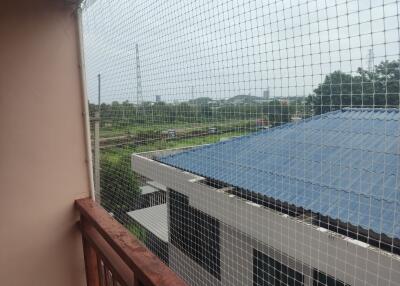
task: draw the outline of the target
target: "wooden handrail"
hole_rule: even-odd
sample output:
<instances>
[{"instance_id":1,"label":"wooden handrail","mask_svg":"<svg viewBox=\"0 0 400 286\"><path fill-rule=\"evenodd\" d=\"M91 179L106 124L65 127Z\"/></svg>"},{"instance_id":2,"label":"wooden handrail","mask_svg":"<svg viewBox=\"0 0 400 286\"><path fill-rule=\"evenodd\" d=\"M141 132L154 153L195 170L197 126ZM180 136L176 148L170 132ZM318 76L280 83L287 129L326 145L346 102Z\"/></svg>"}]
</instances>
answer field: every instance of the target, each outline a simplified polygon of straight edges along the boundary
<instances>
[{"instance_id":1,"label":"wooden handrail","mask_svg":"<svg viewBox=\"0 0 400 286\"><path fill-rule=\"evenodd\" d=\"M86 270L88 286L100 286L100 266L97 258L103 257L102 261L107 267L107 271L114 272L115 278L120 284L127 285L169 286L173 285L180 286L187 285L178 276L155 255L144 246L124 227L109 215L104 209L90 198L75 200L75 205L81 215L81 229L82 229ZM133 274L129 273L129 269ZM130 279L134 280L130 283Z\"/></svg>"}]
</instances>

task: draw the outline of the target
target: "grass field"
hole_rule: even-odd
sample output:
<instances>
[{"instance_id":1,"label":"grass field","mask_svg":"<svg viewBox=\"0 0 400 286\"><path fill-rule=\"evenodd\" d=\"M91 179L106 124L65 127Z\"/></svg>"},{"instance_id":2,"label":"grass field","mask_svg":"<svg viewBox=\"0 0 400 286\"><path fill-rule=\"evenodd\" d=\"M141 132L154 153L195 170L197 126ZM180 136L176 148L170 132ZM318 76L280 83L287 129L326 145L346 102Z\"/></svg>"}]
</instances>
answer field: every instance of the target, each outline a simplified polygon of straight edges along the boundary
<instances>
[{"instance_id":1,"label":"grass field","mask_svg":"<svg viewBox=\"0 0 400 286\"><path fill-rule=\"evenodd\" d=\"M244 130L242 131L235 131L222 134L217 134L198 137L187 138L171 140L160 139L160 140L150 142L150 143L137 146L128 145L121 147L115 147L102 150L101 151L102 160L110 160L113 162L117 162L117 161L130 156L132 153L136 153L152 151L165 149L180 148L197 145L208 144L219 142L223 138L231 138L237 136L241 136L249 133Z\"/></svg>"},{"instance_id":2,"label":"grass field","mask_svg":"<svg viewBox=\"0 0 400 286\"><path fill-rule=\"evenodd\" d=\"M172 129L176 130L178 132L188 132L198 130L207 130L211 127L215 127L218 129L244 128L255 127L255 120L230 120L225 122L210 122L188 123L181 122L160 124L161 123L152 123L136 125L124 125L115 123L111 126L104 126L100 128L100 138L104 138L115 137L129 134L133 134L158 133Z\"/></svg>"}]
</instances>

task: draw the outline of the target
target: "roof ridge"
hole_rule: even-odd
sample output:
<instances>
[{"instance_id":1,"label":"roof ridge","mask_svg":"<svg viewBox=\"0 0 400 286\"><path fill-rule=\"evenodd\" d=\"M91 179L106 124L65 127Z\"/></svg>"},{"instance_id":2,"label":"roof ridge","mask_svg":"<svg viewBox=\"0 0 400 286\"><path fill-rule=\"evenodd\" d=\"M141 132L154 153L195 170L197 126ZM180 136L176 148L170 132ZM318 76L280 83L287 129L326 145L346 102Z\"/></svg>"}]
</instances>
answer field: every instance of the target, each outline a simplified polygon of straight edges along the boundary
<instances>
[{"instance_id":1,"label":"roof ridge","mask_svg":"<svg viewBox=\"0 0 400 286\"><path fill-rule=\"evenodd\" d=\"M361 111L369 112L367 111L380 112L400 112L400 109L398 108L388 108L380 107L376 108L360 107L345 107L339 110L343 111L341 112L348 111ZM332 112L327 112L330 113ZM325 114L327 114L326 112Z\"/></svg>"}]
</instances>

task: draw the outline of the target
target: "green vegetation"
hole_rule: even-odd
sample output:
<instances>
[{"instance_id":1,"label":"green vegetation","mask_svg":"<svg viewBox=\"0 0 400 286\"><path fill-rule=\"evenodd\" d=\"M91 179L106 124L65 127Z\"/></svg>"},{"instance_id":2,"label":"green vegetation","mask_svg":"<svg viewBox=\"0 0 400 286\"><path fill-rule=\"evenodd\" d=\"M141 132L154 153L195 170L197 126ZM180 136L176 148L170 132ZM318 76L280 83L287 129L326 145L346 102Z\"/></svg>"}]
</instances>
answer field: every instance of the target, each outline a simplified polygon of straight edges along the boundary
<instances>
[{"instance_id":1,"label":"green vegetation","mask_svg":"<svg viewBox=\"0 0 400 286\"><path fill-rule=\"evenodd\" d=\"M180 148L191 146L214 143L219 142L221 138L229 138L237 136L241 136L249 133L244 130L242 131L235 131L223 134L218 134L199 137L185 138L170 140L157 140L150 143L136 146L132 145L128 145L121 147L109 148L102 150L101 159L102 161L111 162L114 164L124 165L124 160L128 160L130 156L134 153L148 152L151 151L167 149ZM130 171L130 166L128 163L128 167Z\"/></svg>"},{"instance_id":2,"label":"green vegetation","mask_svg":"<svg viewBox=\"0 0 400 286\"><path fill-rule=\"evenodd\" d=\"M324 82L318 85L314 92L316 94L308 96L307 104L311 106L315 114L320 114L346 107L392 107L399 108L399 94L400 90L399 86L400 80L400 60L395 61L385 61L376 66L373 71L367 71L361 68L354 74L348 74L341 71L336 71L326 76Z\"/></svg>"},{"instance_id":3,"label":"green vegetation","mask_svg":"<svg viewBox=\"0 0 400 286\"><path fill-rule=\"evenodd\" d=\"M123 223L127 221L127 217L126 212L135 209L135 203L137 202L137 198L140 192L139 190L137 181L134 174L131 170L130 165L130 161L128 156L109 156L103 153L101 157L100 164L101 171L100 172L100 183L101 187L100 196L101 205L116 218L119 222Z\"/></svg>"},{"instance_id":4,"label":"green vegetation","mask_svg":"<svg viewBox=\"0 0 400 286\"><path fill-rule=\"evenodd\" d=\"M134 222L128 224L127 228L134 236L140 240L140 241L145 242L146 238L146 231L143 227L138 224Z\"/></svg>"},{"instance_id":5,"label":"green vegetation","mask_svg":"<svg viewBox=\"0 0 400 286\"><path fill-rule=\"evenodd\" d=\"M306 116L309 112L301 98L288 100L280 100L279 99L252 102L251 99L246 99L241 103L232 103L228 100L216 100L209 102L209 99L204 100L175 103L166 103L162 102L152 103L144 103L139 106L126 101L122 103L114 102L110 104L102 103L100 107L101 121L101 138L114 137L128 134L143 137L150 138L169 129L196 131L206 130L211 127L214 127L221 131L234 128L244 128L255 127L257 120L263 119L274 125L285 123L290 121L292 115L301 114ZM90 104L90 112L92 115L97 108L94 104Z\"/></svg>"},{"instance_id":6,"label":"green vegetation","mask_svg":"<svg viewBox=\"0 0 400 286\"><path fill-rule=\"evenodd\" d=\"M129 125L124 122L115 121L102 126L100 130L100 138L106 138L127 135L134 135L143 138L158 138L161 133L173 128L177 132L208 131L209 127L214 127L221 131L235 129L255 127L255 120L220 120L222 121L212 123L208 122L186 123L185 122L167 123L160 123L148 122L140 124L135 123Z\"/></svg>"}]
</instances>

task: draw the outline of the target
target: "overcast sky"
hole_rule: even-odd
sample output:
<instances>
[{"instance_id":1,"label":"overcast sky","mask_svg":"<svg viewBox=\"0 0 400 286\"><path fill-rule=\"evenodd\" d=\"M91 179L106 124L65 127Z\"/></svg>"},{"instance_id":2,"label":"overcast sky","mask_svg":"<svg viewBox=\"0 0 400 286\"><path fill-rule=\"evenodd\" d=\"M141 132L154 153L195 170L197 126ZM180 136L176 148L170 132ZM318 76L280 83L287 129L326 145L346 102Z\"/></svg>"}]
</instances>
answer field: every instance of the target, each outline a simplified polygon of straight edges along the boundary
<instances>
[{"instance_id":1,"label":"overcast sky","mask_svg":"<svg viewBox=\"0 0 400 286\"><path fill-rule=\"evenodd\" d=\"M148 0L141 1L121 0L97 0L84 10L83 20L86 76L90 102L97 100L97 73L102 74L102 101L106 102L130 100L136 103L136 64L135 43L139 46L143 96L145 101L154 101L156 95L161 95L163 101L186 100L196 97L206 96L217 99L243 94L262 96L263 91L269 87L271 96L307 96L322 81L326 74L339 69L346 72L355 72L358 67L368 68L368 49L373 49L375 65L384 59L399 59L399 40L400 4L395 0L338 0L334 1L320 0L175 0L162 1Z\"/></svg>"}]
</instances>

